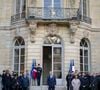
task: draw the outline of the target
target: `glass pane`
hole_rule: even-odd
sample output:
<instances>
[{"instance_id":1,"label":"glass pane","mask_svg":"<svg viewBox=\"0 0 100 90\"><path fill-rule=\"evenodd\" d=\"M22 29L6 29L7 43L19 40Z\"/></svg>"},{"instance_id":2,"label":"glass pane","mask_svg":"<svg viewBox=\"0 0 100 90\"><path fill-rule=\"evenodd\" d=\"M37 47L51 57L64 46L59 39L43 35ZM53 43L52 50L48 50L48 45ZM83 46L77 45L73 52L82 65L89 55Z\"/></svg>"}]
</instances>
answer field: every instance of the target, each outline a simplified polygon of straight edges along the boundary
<instances>
[{"instance_id":1,"label":"glass pane","mask_svg":"<svg viewBox=\"0 0 100 90\"><path fill-rule=\"evenodd\" d=\"M44 0L44 18L50 18L51 17L51 13L52 9L51 10L52 4L52 0Z\"/></svg>"},{"instance_id":2,"label":"glass pane","mask_svg":"<svg viewBox=\"0 0 100 90\"><path fill-rule=\"evenodd\" d=\"M87 64L88 64L88 57L84 57L84 63Z\"/></svg>"},{"instance_id":3,"label":"glass pane","mask_svg":"<svg viewBox=\"0 0 100 90\"><path fill-rule=\"evenodd\" d=\"M19 63L19 56L18 56L14 58L14 63Z\"/></svg>"},{"instance_id":4,"label":"glass pane","mask_svg":"<svg viewBox=\"0 0 100 90\"><path fill-rule=\"evenodd\" d=\"M19 46L19 43L16 39L15 46Z\"/></svg>"},{"instance_id":5,"label":"glass pane","mask_svg":"<svg viewBox=\"0 0 100 90\"><path fill-rule=\"evenodd\" d=\"M54 0L54 7L61 7L61 3L60 0Z\"/></svg>"},{"instance_id":6,"label":"glass pane","mask_svg":"<svg viewBox=\"0 0 100 90\"><path fill-rule=\"evenodd\" d=\"M22 40L21 45L25 45L25 43L23 39Z\"/></svg>"},{"instance_id":7,"label":"glass pane","mask_svg":"<svg viewBox=\"0 0 100 90\"><path fill-rule=\"evenodd\" d=\"M88 65L85 65L84 68L85 71L88 71Z\"/></svg>"},{"instance_id":8,"label":"glass pane","mask_svg":"<svg viewBox=\"0 0 100 90\"><path fill-rule=\"evenodd\" d=\"M61 56L59 56L55 55L54 58L54 62L61 62Z\"/></svg>"},{"instance_id":9,"label":"glass pane","mask_svg":"<svg viewBox=\"0 0 100 90\"><path fill-rule=\"evenodd\" d=\"M62 65L61 56L62 51L61 47L54 47L53 52L53 58L54 62L53 60L53 66L54 74L57 78L61 78L62 76L61 69L62 71L62 67L61 63Z\"/></svg>"},{"instance_id":10,"label":"glass pane","mask_svg":"<svg viewBox=\"0 0 100 90\"><path fill-rule=\"evenodd\" d=\"M53 56L54 62L61 62L61 47L55 47L54 50L54 55Z\"/></svg>"},{"instance_id":11,"label":"glass pane","mask_svg":"<svg viewBox=\"0 0 100 90\"><path fill-rule=\"evenodd\" d=\"M61 70L61 64L54 64L54 70Z\"/></svg>"},{"instance_id":12,"label":"glass pane","mask_svg":"<svg viewBox=\"0 0 100 90\"><path fill-rule=\"evenodd\" d=\"M61 6L61 4L60 0L54 0L54 9L55 15L52 17L58 18L62 18L63 14Z\"/></svg>"},{"instance_id":13,"label":"glass pane","mask_svg":"<svg viewBox=\"0 0 100 90\"><path fill-rule=\"evenodd\" d=\"M15 49L15 57L18 56L19 56L19 49Z\"/></svg>"},{"instance_id":14,"label":"glass pane","mask_svg":"<svg viewBox=\"0 0 100 90\"><path fill-rule=\"evenodd\" d=\"M87 0L83 0L83 16L86 16L87 14Z\"/></svg>"},{"instance_id":15,"label":"glass pane","mask_svg":"<svg viewBox=\"0 0 100 90\"><path fill-rule=\"evenodd\" d=\"M88 56L88 50L84 50L84 56Z\"/></svg>"},{"instance_id":16,"label":"glass pane","mask_svg":"<svg viewBox=\"0 0 100 90\"><path fill-rule=\"evenodd\" d=\"M18 73L19 69L19 64L14 64L14 71L17 71Z\"/></svg>"},{"instance_id":17,"label":"glass pane","mask_svg":"<svg viewBox=\"0 0 100 90\"><path fill-rule=\"evenodd\" d=\"M80 64L80 70L82 73L83 69L83 64Z\"/></svg>"},{"instance_id":18,"label":"glass pane","mask_svg":"<svg viewBox=\"0 0 100 90\"><path fill-rule=\"evenodd\" d=\"M80 49L80 56L83 56L83 51L84 50Z\"/></svg>"},{"instance_id":19,"label":"glass pane","mask_svg":"<svg viewBox=\"0 0 100 90\"><path fill-rule=\"evenodd\" d=\"M20 67L20 72L24 72L24 64L21 64Z\"/></svg>"},{"instance_id":20,"label":"glass pane","mask_svg":"<svg viewBox=\"0 0 100 90\"><path fill-rule=\"evenodd\" d=\"M83 63L83 57L80 57L80 63Z\"/></svg>"},{"instance_id":21,"label":"glass pane","mask_svg":"<svg viewBox=\"0 0 100 90\"><path fill-rule=\"evenodd\" d=\"M57 78L62 78L62 73L60 72L55 71L54 74L56 77Z\"/></svg>"},{"instance_id":22,"label":"glass pane","mask_svg":"<svg viewBox=\"0 0 100 90\"><path fill-rule=\"evenodd\" d=\"M21 48L21 55L25 55L25 49L23 48Z\"/></svg>"},{"instance_id":23,"label":"glass pane","mask_svg":"<svg viewBox=\"0 0 100 90\"><path fill-rule=\"evenodd\" d=\"M25 59L25 56L21 56L20 63L24 63Z\"/></svg>"},{"instance_id":24,"label":"glass pane","mask_svg":"<svg viewBox=\"0 0 100 90\"><path fill-rule=\"evenodd\" d=\"M20 1L22 0L16 0L16 14L20 13Z\"/></svg>"}]
</instances>

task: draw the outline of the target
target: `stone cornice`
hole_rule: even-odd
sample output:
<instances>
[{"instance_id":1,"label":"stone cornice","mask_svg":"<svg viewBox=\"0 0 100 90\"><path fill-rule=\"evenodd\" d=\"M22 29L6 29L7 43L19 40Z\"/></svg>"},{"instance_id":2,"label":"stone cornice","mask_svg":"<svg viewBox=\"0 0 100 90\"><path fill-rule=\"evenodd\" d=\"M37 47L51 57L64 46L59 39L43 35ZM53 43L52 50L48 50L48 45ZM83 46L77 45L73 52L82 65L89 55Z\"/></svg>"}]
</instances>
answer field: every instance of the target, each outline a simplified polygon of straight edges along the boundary
<instances>
[{"instance_id":1,"label":"stone cornice","mask_svg":"<svg viewBox=\"0 0 100 90\"><path fill-rule=\"evenodd\" d=\"M0 26L0 30L12 30L17 28L26 27L27 27L27 24L25 20L23 21L14 23L9 26Z\"/></svg>"}]
</instances>

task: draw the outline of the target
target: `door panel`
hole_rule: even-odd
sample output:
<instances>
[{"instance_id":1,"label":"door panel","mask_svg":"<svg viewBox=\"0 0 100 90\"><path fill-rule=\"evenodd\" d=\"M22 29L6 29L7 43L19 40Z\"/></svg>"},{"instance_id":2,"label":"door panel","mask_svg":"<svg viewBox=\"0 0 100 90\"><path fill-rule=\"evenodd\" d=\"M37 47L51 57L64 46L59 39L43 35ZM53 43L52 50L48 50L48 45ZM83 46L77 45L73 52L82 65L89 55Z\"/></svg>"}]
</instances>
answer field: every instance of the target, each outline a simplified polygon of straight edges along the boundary
<instances>
[{"instance_id":1,"label":"door panel","mask_svg":"<svg viewBox=\"0 0 100 90\"><path fill-rule=\"evenodd\" d=\"M50 46L43 46L43 85L46 85L47 83L47 75L48 77L50 70L51 72L52 66L52 47Z\"/></svg>"}]
</instances>

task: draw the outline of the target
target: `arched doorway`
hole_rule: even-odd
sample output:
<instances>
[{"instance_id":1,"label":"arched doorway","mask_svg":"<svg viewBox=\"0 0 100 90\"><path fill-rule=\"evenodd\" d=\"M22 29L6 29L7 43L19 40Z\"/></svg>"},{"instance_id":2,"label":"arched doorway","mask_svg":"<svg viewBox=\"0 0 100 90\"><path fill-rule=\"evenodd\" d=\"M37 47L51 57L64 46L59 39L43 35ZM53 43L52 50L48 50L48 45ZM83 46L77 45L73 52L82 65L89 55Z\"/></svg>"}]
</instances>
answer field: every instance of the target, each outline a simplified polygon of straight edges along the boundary
<instances>
[{"instance_id":1,"label":"arched doorway","mask_svg":"<svg viewBox=\"0 0 100 90\"><path fill-rule=\"evenodd\" d=\"M62 72L62 65L63 67L62 62L62 47L61 38L57 36L47 36L44 41L43 48L43 74L42 81L43 85L46 85L47 83L47 76L48 76L50 71L52 71L55 76L56 76L57 80L57 85L61 85L62 83L62 75L63 77Z\"/></svg>"}]
</instances>

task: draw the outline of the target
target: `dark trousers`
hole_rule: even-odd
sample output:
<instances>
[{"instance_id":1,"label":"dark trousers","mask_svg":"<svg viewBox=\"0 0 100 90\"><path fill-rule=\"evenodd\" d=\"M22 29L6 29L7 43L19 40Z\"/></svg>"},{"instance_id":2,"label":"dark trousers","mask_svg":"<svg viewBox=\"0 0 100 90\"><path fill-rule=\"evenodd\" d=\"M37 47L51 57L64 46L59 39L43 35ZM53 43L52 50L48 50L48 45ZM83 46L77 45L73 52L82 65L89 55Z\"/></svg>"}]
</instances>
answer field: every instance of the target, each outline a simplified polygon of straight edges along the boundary
<instances>
[{"instance_id":1,"label":"dark trousers","mask_svg":"<svg viewBox=\"0 0 100 90\"><path fill-rule=\"evenodd\" d=\"M80 90L89 90L89 88L87 87L80 87Z\"/></svg>"},{"instance_id":2,"label":"dark trousers","mask_svg":"<svg viewBox=\"0 0 100 90\"><path fill-rule=\"evenodd\" d=\"M48 87L48 90L55 90L55 87Z\"/></svg>"},{"instance_id":3,"label":"dark trousers","mask_svg":"<svg viewBox=\"0 0 100 90\"><path fill-rule=\"evenodd\" d=\"M41 77L38 77L37 80L37 85L40 86L40 83Z\"/></svg>"},{"instance_id":4,"label":"dark trousers","mask_svg":"<svg viewBox=\"0 0 100 90\"><path fill-rule=\"evenodd\" d=\"M28 87L23 87L23 89L21 90L29 90Z\"/></svg>"},{"instance_id":5,"label":"dark trousers","mask_svg":"<svg viewBox=\"0 0 100 90\"><path fill-rule=\"evenodd\" d=\"M69 84L67 84L67 90L71 90L69 88Z\"/></svg>"},{"instance_id":6,"label":"dark trousers","mask_svg":"<svg viewBox=\"0 0 100 90\"><path fill-rule=\"evenodd\" d=\"M5 90L10 90L10 86L6 86Z\"/></svg>"},{"instance_id":7,"label":"dark trousers","mask_svg":"<svg viewBox=\"0 0 100 90\"><path fill-rule=\"evenodd\" d=\"M4 88L3 86L2 90L6 90L5 86Z\"/></svg>"}]
</instances>

